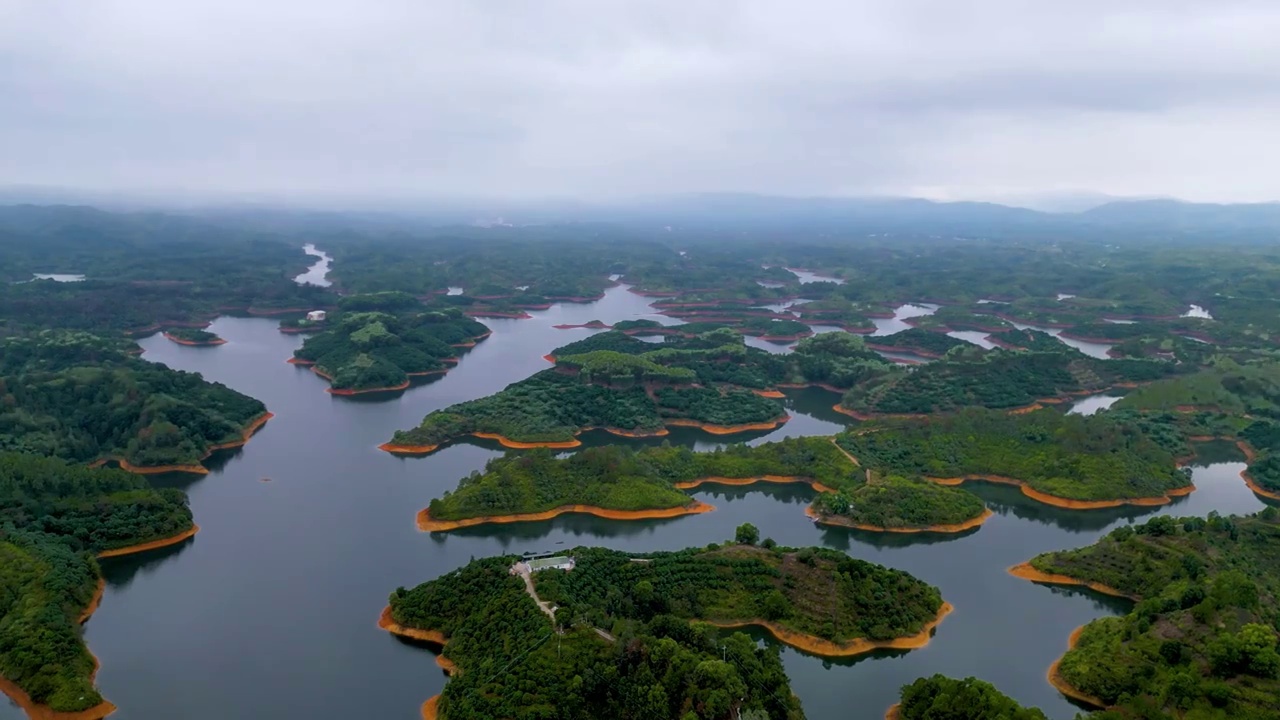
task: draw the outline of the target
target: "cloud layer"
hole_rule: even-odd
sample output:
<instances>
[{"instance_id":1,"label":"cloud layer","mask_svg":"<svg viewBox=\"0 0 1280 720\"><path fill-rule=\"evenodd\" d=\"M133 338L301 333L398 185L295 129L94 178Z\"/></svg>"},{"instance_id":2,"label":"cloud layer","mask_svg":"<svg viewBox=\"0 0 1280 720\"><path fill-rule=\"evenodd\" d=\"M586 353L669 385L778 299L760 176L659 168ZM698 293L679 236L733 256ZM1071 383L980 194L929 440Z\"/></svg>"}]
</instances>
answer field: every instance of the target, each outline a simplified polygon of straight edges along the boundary
<instances>
[{"instance_id":1,"label":"cloud layer","mask_svg":"<svg viewBox=\"0 0 1280 720\"><path fill-rule=\"evenodd\" d=\"M680 191L748 191L789 194L912 194L959 199L1085 188L1116 194L1167 194L1206 200L1280 200L1280 143L1274 142L1280 118L1280 6L1272 0L1077 0L1071 3L912 0L878 1L683 0L301 1L0 0L0 184L43 184L101 189L410 196L609 196Z\"/></svg>"}]
</instances>

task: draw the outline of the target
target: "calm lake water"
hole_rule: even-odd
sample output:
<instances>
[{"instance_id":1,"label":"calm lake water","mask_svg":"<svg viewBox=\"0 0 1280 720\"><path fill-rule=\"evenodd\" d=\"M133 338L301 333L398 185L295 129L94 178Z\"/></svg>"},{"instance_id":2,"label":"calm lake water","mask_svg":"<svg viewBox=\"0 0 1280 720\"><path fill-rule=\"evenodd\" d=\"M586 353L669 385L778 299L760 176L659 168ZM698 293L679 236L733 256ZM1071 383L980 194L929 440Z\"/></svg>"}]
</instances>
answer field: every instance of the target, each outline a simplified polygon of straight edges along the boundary
<instances>
[{"instance_id":1,"label":"calm lake water","mask_svg":"<svg viewBox=\"0 0 1280 720\"><path fill-rule=\"evenodd\" d=\"M824 545L905 571L937 586L957 610L941 624L932 643L925 649L831 661L782 650L791 681L811 720L877 717L895 700L900 685L936 672L987 679L1022 702L1040 706L1054 719L1071 718L1077 710L1044 681L1048 665L1065 650L1068 633L1091 618L1124 611L1125 603L1081 591L1048 588L1012 578L1004 570L1042 551L1086 545L1111 528L1154 513L1149 509L1072 512L1037 505L1009 487L972 485L997 514L983 527L963 536L901 536L822 528L807 521L802 511L812 494L808 488L766 485L749 488L706 486L695 496L717 507L713 513L664 521L620 522L577 516L515 526L481 527L448 534L418 533L415 512L498 453L495 444L465 441L423 458L398 458L375 449L397 429L414 426L427 412L494 392L547 366L542 354L592 331L551 329L554 324L650 316L647 301L617 286L591 305L559 305L528 320L486 320L495 331L445 376L394 395L373 399L328 396L322 379L285 361L303 339L279 333L274 319L222 317L209 328L229 342L213 348L179 346L156 336L141 341L147 359L194 371L263 400L276 416L247 446L212 457L210 476L158 476L156 482L187 490L201 532L193 540L165 550L102 562L108 585L102 606L85 627L88 644L102 662L97 684L124 720L260 718L416 718L421 701L441 690L446 680L430 654L374 627L389 593L464 566L473 557L594 545L637 551L675 549L726 540L745 521L787 546ZM1244 464L1231 444L1205 445L1194 478L1199 490L1171 507L1174 514L1247 513L1264 507L1237 476ZM831 410L836 394L805 389L784 401L794 418L779 430L741 437L750 442L837 431L847 419ZM709 449L724 440L693 429L676 429L668 440ZM0 717L22 717L13 705L0 702ZM611 436L586 435L586 443L627 441Z\"/></svg>"}]
</instances>

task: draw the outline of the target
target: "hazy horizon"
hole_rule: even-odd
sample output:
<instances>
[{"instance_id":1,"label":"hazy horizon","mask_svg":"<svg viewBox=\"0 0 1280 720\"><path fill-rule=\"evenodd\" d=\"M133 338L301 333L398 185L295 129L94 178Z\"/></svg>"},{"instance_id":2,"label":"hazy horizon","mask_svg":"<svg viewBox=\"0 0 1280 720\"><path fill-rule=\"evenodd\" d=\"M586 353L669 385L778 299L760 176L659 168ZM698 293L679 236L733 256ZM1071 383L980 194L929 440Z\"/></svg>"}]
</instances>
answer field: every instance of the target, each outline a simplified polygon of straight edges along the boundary
<instances>
[{"instance_id":1,"label":"hazy horizon","mask_svg":"<svg viewBox=\"0 0 1280 720\"><path fill-rule=\"evenodd\" d=\"M1271 135L1279 120L1280 5L1254 0L1205 3L1186 0L1090 0L1059 7L1000 0L955 4L827 0L782 4L754 0L613 5L552 0L536 4L418 3L394 0L372 5L332 0L158 4L138 0L64 1L0 0L0 88L9 102L0 118L1 187L210 202L339 198L392 201L612 200L675 193L731 192L798 197L884 196L986 201L1042 209L1070 209L1103 198L1173 197L1194 202L1256 202L1280 200L1280 179L1268 170L1280 157Z\"/></svg>"}]
</instances>

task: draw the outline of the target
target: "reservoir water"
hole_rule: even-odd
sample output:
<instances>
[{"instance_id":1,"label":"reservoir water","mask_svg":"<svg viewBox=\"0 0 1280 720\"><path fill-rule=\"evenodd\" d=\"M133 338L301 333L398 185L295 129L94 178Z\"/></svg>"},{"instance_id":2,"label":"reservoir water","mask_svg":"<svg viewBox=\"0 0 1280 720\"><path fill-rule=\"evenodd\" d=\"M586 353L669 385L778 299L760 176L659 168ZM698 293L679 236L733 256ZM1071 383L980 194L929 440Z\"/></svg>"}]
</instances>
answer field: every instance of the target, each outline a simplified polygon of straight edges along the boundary
<instances>
[{"instance_id":1,"label":"reservoir water","mask_svg":"<svg viewBox=\"0 0 1280 720\"><path fill-rule=\"evenodd\" d=\"M745 521L787 546L823 545L906 571L938 586L955 608L927 648L832 662L783 648L787 670L811 720L881 717L903 683L937 672L987 679L1022 702L1040 706L1055 720L1073 718L1076 709L1045 682L1045 670L1065 649L1069 632L1092 618L1123 611L1126 604L1082 591L1047 588L1010 577L1004 570L1042 551L1086 545L1111 528L1153 514L1248 513L1264 507L1237 476L1245 465L1231 444L1204 445L1193 474L1198 490L1167 509L1138 508L1075 512L1041 506L1009 487L972 485L996 513L983 527L962 536L877 534L815 526L802 513L813 491L797 486L702 487L695 496L717 507L712 513L663 521L621 522L571 515L540 523L473 528L451 534L424 534L415 530L414 513L499 453L495 445L479 440L461 442L426 457L399 458L375 449L395 430L412 426L431 410L486 395L548 366L542 354L592 331L552 329L551 325L652 316L648 301L617 286L592 305L557 305L526 320L486 320L494 334L468 353L450 373L388 396L349 398L326 395L322 379L285 361L303 339L277 332L277 320L222 316L209 328L229 342L216 348L183 347L156 336L142 340L146 359L193 371L261 399L276 416L246 446L211 457L209 476L155 476L154 482L187 490L201 533L184 544L137 556L102 561L108 585L101 607L86 625L86 640L101 662L97 685L120 708L113 720L264 718L416 718L421 701L441 690L446 680L430 653L374 627L389 593L464 566L472 557L597 545L635 551L674 549L726 540ZM794 419L775 431L733 438L750 441L835 432L848 419L830 410L838 395L814 389L791 392L785 402ZM667 440L705 448L726 440L694 429L676 429ZM655 442L586 435L585 442ZM14 705L3 702L0 718L22 717Z\"/></svg>"},{"instance_id":2,"label":"reservoir water","mask_svg":"<svg viewBox=\"0 0 1280 720\"><path fill-rule=\"evenodd\" d=\"M295 282L302 284L309 284L324 287L330 286L331 282L327 278L332 258L322 251L317 249L313 244L308 243L302 248L307 255L319 258L317 262L310 266L307 271L294 278Z\"/></svg>"}]
</instances>

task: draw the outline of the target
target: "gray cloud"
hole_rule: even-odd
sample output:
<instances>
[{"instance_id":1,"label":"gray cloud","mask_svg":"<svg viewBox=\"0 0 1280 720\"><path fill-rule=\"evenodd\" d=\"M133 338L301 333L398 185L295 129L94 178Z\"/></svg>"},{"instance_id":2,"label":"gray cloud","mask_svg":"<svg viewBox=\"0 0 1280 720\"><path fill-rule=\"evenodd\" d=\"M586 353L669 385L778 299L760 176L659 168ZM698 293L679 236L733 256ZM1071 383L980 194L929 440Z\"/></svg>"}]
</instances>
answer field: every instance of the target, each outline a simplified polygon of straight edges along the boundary
<instances>
[{"instance_id":1,"label":"gray cloud","mask_svg":"<svg viewBox=\"0 0 1280 720\"><path fill-rule=\"evenodd\" d=\"M186 0L175 4L137 0L0 0L0 182L112 189L291 194L591 196L717 190L812 194L910 193L955 199L1084 187L1117 194L1172 194L1197 200L1280 199L1280 146L1273 138L1280 116L1280 5L1270 0L1080 0L1070 3L920 0L777 2L773 0L521 1Z\"/></svg>"}]
</instances>

